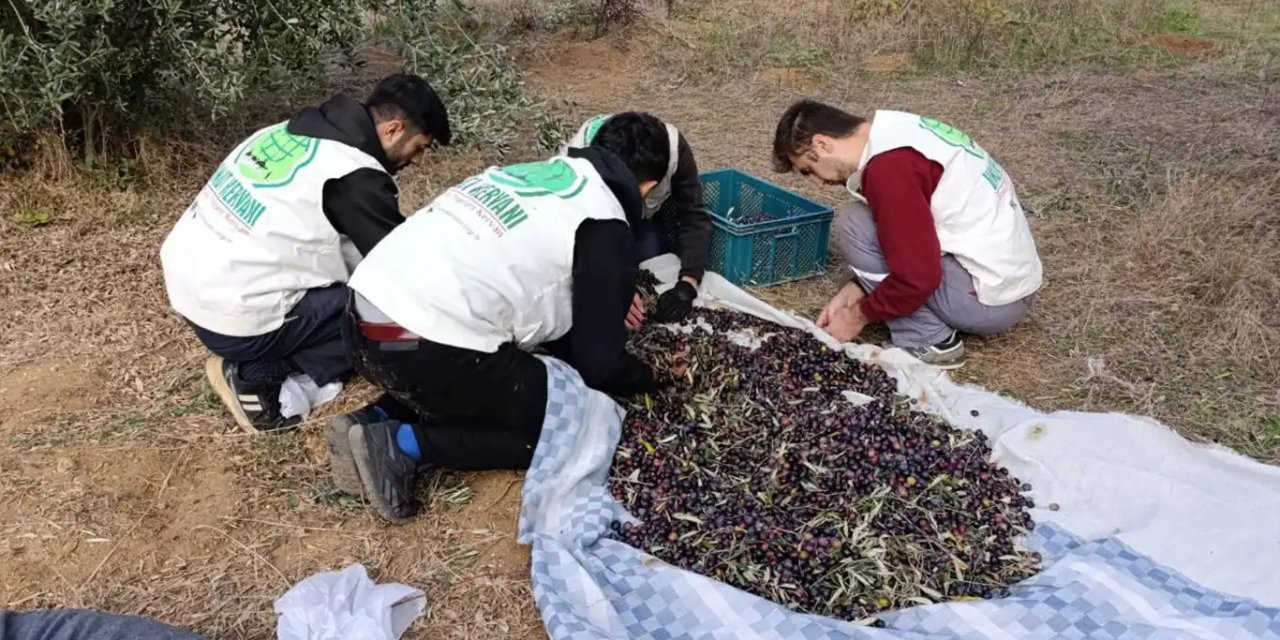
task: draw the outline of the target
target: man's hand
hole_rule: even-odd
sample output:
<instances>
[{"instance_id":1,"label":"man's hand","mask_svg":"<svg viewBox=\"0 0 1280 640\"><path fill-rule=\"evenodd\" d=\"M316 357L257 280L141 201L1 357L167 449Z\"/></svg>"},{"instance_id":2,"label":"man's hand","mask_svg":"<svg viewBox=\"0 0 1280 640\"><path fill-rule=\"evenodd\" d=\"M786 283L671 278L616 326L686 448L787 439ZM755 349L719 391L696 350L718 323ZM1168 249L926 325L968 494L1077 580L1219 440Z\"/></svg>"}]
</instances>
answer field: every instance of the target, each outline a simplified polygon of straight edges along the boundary
<instances>
[{"instance_id":1,"label":"man's hand","mask_svg":"<svg viewBox=\"0 0 1280 640\"><path fill-rule=\"evenodd\" d=\"M633 331L638 329L643 325L645 313L643 300L641 295L638 291L634 296L632 304L628 312L624 322L627 329Z\"/></svg>"},{"instance_id":2,"label":"man's hand","mask_svg":"<svg viewBox=\"0 0 1280 640\"><path fill-rule=\"evenodd\" d=\"M696 279L686 277L677 282L671 289L659 296L657 303L656 321L662 323L678 322L685 319L692 310L693 302L698 296Z\"/></svg>"},{"instance_id":3,"label":"man's hand","mask_svg":"<svg viewBox=\"0 0 1280 640\"><path fill-rule=\"evenodd\" d=\"M867 323L858 304L865 295L856 282L851 281L834 296L821 313L817 322L818 327L824 330L841 342L851 341L859 335Z\"/></svg>"}]
</instances>

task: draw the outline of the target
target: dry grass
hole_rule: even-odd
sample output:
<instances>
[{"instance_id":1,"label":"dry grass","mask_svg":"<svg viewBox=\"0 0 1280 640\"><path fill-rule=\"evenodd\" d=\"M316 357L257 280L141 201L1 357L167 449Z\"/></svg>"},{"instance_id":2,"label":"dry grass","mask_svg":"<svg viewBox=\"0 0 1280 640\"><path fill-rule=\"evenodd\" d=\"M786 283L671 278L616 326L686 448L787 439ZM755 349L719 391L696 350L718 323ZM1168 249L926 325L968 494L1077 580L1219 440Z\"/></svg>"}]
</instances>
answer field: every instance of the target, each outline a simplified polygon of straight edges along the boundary
<instances>
[{"instance_id":1,"label":"dry grass","mask_svg":"<svg viewBox=\"0 0 1280 640\"><path fill-rule=\"evenodd\" d=\"M44 173L0 177L0 323L7 328L0 336L0 575L0 608L87 606L150 616L218 638L274 638L273 602L290 584L314 573L362 561L377 580L410 583L426 590L431 608L410 637L471 638L539 637L542 632L528 588L528 552L514 543L519 477L509 472L440 478L430 515L404 528L389 528L331 486L320 429L329 414L319 415L293 433L255 440L236 431L203 381L200 366L203 354L185 326L166 307L157 250L171 222L203 180L208 165L185 174L158 163L125 188L96 176ZM427 172L405 175L402 201L408 210L491 159L473 153L443 157ZM368 399L374 390L359 384L330 413ZM21 223L33 213L47 213L47 223L37 226Z\"/></svg>"},{"instance_id":2,"label":"dry grass","mask_svg":"<svg viewBox=\"0 0 1280 640\"><path fill-rule=\"evenodd\" d=\"M199 351L183 346L185 356L167 360L143 358L140 394L127 381L109 378L110 360L95 359L100 373L89 378L67 366L42 378L29 365L0 369L4 389L14 388L15 379L31 385L18 406L34 410L4 412L4 443L0 447L0 562L7 579L0 586L0 607L87 606L154 617L217 638L273 638L272 601L296 581L314 573L361 561L377 580L405 582L425 589L432 607L412 637L473 638L539 637L540 629L527 582L527 552L513 543L518 491L510 489L519 476L509 473L437 478L429 515L404 528L387 528L354 501L335 492L327 474L327 459L316 418L296 431L273 438L252 438L234 431L198 376ZM93 396L68 411L65 394ZM372 392L365 386L347 398L348 405ZM501 607L502 616L486 615L493 606Z\"/></svg>"},{"instance_id":3,"label":"dry grass","mask_svg":"<svg viewBox=\"0 0 1280 640\"><path fill-rule=\"evenodd\" d=\"M1276 250L1280 221L1280 181L1275 173L1243 179L1216 168L1202 170L1162 168L1147 187L1154 191L1149 203L1087 222L1051 221L1040 228L1045 253L1080 248L1080 254L1053 264L1051 287L1038 312L1041 337L1029 345L1042 359L1032 380L1054 379L1063 390L1048 406L1122 410L1159 417L1193 437L1224 442L1265 460L1280 460L1275 434L1266 434L1280 408L1275 382L1280 380L1280 324L1275 317L1280 305L1280 251ZM1079 366L1082 359L1106 364L1105 372ZM1026 382L1014 385L1023 393L1035 393ZM1080 378L1065 386L1073 370ZM1070 366L1055 355L1066 352ZM1269 135L1280 135L1280 128L1269 127Z\"/></svg>"},{"instance_id":4,"label":"dry grass","mask_svg":"<svg viewBox=\"0 0 1280 640\"><path fill-rule=\"evenodd\" d=\"M157 258L159 241L224 148L153 145L136 175L81 177L53 156L35 173L0 178L0 424L0 607L91 606L151 616L219 638L267 638L273 634L271 602L292 582L318 571L363 561L377 579L409 583L427 590L430 612L409 637L476 638L542 637L528 585L528 553L513 542L520 476L504 472L444 478L430 515L405 528L387 528L328 483L319 417L290 435L255 440L236 433L200 378L201 349L166 307ZM654 67L652 46L667 47L662 59L705 60L718 24L709 4L677 2L677 21L641 28L629 54L600 43L557 42L534 50L532 85L569 103L571 115L642 106L674 121L689 136L704 169L731 165L768 177L768 144L775 118L796 96L816 94L860 112L887 106L927 113L962 127L998 155L1020 186L1046 265L1049 280L1032 320L1004 336L972 342L972 364L961 376L1046 409L1121 410L1153 415L1192 438L1223 442L1264 460L1280 461L1280 237L1280 87L1266 65L1268 13L1249 23L1198 13L1200 36L1223 43L1213 54L1169 68L1064 65L1050 70L883 77L856 74L858 64L820 59L813 74L706 83L694 65ZM474 152L445 158L402 179L406 210L491 159ZM863 38L837 23L824 35L821 13L848 4L813 0L814 13L747 34L784 49L793 27L831 37ZM815 314L833 286L830 276L757 292L779 306ZM716 10L727 21L778 15L773 3L738 0ZM778 182L835 205L844 197L782 176ZM344 397L344 407L356 404L373 391L363 385Z\"/></svg>"},{"instance_id":5,"label":"dry grass","mask_svg":"<svg viewBox=\"0 0 1280 640\"><path fill-rule=\"evenodd\" d=\"M1243 69L1276 71L1275 55L1280 52L1275 29L1280 13L1261 0L1131 0L1126 2L1086 0L809 0L802 7L768 0L746 0L730 3L697 1L679 2L675 20L661 29L662 46L655 48L658 64L704 83L736 82L762 68L803 69L813 74L833 77L856 70L904 72L1036 68L1065 62L1130 66L1174 65L1200 55L1231 55ZM1151 38L1152 34L1175 39Z\"/></svg>"},{"instance_id":6,"label":"dry grass","mask_svg":"<svg viewBox=\"0 0 1280 640\"><path fill-rule=\"evenodd\" d=\"M1045 409L1120 410L1155 416L1193 438L1222 442L1263 460L1280 460L1279 396L1280 364L1275 357L1280 341L1280 251L1275 243L1280 222L1280 124L1267 106L1275 84L1223 82L1204 66L1185 71L1118 75L1065 72L1034 77L998 76L966 79L963 86L924 79L907 83L852 83L825 95L862 110L885 104L936 115L967 129L1000 157L1020 186L1046 266L1048 282L1031 321L1007 335L972 342L973 364L960 377L1009 393ZM775 303L815 313L831 283L821 283L816 291L795 284L761 293ZM1105 372L1091 372L1090 361L1105 364Z\"/></svg>"}]
</instances>

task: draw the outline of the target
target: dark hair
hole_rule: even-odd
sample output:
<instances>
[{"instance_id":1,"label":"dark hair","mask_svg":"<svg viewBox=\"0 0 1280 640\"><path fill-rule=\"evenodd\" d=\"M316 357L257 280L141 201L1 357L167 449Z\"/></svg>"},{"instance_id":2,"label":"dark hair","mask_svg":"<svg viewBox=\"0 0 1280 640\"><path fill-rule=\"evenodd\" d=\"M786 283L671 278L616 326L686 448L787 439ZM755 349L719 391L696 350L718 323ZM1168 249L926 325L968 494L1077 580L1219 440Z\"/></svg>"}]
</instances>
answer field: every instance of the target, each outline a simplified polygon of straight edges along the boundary
<instances>
[{"instance_id":1,"label":"dark hair","mask_svg":"<svg viewBox=\"0 0 1280 640\"><path fill-rule=\"evenodd\" d=\"M773 146L773 163L776 171L782 173L790 172L793 168L791 157L804 152L811 145L813 136L820 134L841 139L851 135L867 120L826 104L812 100L801 100L790 106L781 118L777 126Z\"/></svg>"},{"instance_id":2,"label":"dark hair","mask_svg":"<svg viewBox=\"0 0 1280 640\"><path fill-rule=\"evenodd\" d=\"M615 153L632 172L639 182L663 180L667 171L670 158L670 142L666 126L657 118L647 113L627 112L614 115L603 124L591 142L590 146L603 148Z\"/></svg>"},{"instance_id":3,"label":"dark hair","mask_svg":"<svg viewBox=\"0 0 1280 640\"><path fill-rule=\"evenodd\" d=\"M398 119L404 121L407 126L432 137L432 141L447 146L451 140L451 129L446 109L438 94L422 77L411 74L399 73L384 78L373 90L364 104L376 123Z\"/></svg>"}]
</instances>

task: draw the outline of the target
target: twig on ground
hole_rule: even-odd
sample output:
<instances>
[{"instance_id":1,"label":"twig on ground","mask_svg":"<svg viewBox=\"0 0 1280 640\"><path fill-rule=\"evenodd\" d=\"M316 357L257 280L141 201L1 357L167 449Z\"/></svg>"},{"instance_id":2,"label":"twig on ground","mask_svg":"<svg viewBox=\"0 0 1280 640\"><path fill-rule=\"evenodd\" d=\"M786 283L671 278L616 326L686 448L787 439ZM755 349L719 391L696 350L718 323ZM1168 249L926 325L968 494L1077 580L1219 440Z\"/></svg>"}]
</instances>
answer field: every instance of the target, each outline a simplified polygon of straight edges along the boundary
<instances>
[{"instance_id":1,"label":"twig on ground","mask_svg":"<svg viewBox=\"0 0 1280 640\"><path fill-rule=\"evenodd\" d=\"M487 511L502 501L510 491L513 486L523 481L523 478L516 478L509 481L502 493L488 505L482 508L483 511Z\"/></svg>"}]
</instances>

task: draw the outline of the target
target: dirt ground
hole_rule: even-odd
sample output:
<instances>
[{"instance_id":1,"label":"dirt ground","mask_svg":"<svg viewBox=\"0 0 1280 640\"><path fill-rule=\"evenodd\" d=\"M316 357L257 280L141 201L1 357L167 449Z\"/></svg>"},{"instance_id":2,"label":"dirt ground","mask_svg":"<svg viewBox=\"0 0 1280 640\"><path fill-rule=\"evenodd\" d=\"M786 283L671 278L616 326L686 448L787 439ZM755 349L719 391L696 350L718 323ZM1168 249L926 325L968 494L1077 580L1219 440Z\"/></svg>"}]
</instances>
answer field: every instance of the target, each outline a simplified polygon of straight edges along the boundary
<instances>
[{"instance_id":1,"label":"dirt ground","mask_svg":"<svg viewBox=\"0 0 1280 640\"><path fill-rule=\"evenodd\" d=\"M358 383L338 404L291 434L254 439L237 431L203 382L199 345L167 308L157 258L158 244L204 176L195 171L150 188L108 189L79 177L60 180L0 179L0 211L49 211L52 223L35 228L0 220L0 529L0 608L85 606L146 615L217 638L273 638L273 601L292 583L316 572L364 562L375 578L424 588L430 605L409 638L545 638L528 582L529 551L514 540L522 476L513 472L450 475L433 481L429 514L402 528L387 527L350 498L336 494L329 480L321 429L329 414L361 404L374 390ZM1280 145L1280 86L1272 79L1247 76L1204 46L1179 37L1151 41L1196 53L1178 64L1152 67L1074 67L943 75L914 73L900 56L876 57L861 71L818 73L807 67L777 66L728 83L702 84L654 63L655 38L640 36L624 52L610 42L552 41L528 54L529 85L576 116L639 107L676 122L691 141L702 169L736 166L839 207L843 194L770 175L768 151L775 119L791 100L814 95L861 112L892 107L931 115L960 126L1000 158L1019 186L1045 262L1047 281L1033 318L1004 336L970 342L971 362L959 378L1006 393L1041 409L1120 410L1155 416L1192 439L1221 442L1264 461L1280 462ZM444 158L403 178L405 209L424 204L432 192L480 166L486 159L473 153ZM779 306L814 315L831 293L838 257L829 275L756 292Z\"/></svg>"}]
</instances>

